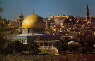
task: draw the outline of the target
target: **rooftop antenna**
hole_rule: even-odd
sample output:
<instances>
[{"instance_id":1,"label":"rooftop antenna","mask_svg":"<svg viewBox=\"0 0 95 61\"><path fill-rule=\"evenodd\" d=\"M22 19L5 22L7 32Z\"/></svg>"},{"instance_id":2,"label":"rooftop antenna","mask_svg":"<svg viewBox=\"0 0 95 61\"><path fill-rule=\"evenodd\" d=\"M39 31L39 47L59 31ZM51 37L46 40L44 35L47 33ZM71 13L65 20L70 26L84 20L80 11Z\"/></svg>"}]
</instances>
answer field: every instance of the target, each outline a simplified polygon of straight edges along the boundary
<instances>
[{"instance_id":1,"label":"rooftop antenna","mask_svg":"<svg viewBox=\"0 0 95 61\"><path fill-rule=\"evenodd\" d=\"M32 10L33 15L34 14L34 10Z\"/></svg>"}]
</instances>

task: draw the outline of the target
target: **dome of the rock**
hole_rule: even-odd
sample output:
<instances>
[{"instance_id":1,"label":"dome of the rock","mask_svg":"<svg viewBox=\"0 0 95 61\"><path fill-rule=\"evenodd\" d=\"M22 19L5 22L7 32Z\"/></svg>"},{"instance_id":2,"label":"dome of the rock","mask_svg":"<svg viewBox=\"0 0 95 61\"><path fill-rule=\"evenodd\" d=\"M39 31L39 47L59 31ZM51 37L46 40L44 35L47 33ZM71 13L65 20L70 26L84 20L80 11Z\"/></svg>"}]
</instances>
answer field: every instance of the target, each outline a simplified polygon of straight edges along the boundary
<instances>
[{"instance_id":1,"label":"dome of the rock","mask_svg":"<svg viewBox=\"0 0 95 61\"><path fill-rule=\"evenodd\" d=\"M22 28L44 28L45 26L45 21L44 23L43 18L35 14L30 14L32 15L28 15L23 21L22 24Z\"/></svg>"}]
</instances>

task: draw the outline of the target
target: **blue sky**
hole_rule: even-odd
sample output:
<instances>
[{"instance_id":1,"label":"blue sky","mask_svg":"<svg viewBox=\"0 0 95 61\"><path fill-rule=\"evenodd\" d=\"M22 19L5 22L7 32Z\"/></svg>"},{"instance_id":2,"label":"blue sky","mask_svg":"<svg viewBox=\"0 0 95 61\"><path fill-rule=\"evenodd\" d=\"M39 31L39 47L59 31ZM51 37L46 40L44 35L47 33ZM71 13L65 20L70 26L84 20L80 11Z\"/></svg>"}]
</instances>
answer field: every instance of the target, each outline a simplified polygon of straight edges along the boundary
<instances>
[{"instance_id":1,"label":"blue sky","mask_svg":"<svg viewBox=\"0 0 95 61\"><path fill-rule=\"evenodd\" d=\"M78 16L85 17L86 13L85 15L86 6L88 5L90 10L90 16L95 16L95 0L2 0L1 4L0 2L0 7L3 7L4 9L0 14L2 17L7 19L8 20L13 20L14 18L18 18L19 15L21 11L22 11L22 12L25 18L28 14L29 15L32 14L32 10L34 10L34 13L44 18L49 18L50 15L62 15L60 14L65 15L71 15L76 16L77 15Z\"/></svg>"}]
</instances>

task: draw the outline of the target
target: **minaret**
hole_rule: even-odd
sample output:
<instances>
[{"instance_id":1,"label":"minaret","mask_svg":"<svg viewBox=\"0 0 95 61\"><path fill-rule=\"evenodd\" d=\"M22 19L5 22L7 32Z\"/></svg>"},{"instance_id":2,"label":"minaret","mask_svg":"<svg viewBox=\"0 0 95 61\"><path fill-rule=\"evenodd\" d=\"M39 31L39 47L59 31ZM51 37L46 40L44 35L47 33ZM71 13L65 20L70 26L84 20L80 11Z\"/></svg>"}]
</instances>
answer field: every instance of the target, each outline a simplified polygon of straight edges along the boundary
<instances>
[{"instance_id":1,"label":"minaret","mask_svg":"<svg viewBox=\"0 0 95 61\"><path fill-rule=\"evenodd\" d=\"M87 4L86 13L86 19L88 22L89 18L89 11L88 6Z\"/></svg>"},{"instance_id":2,"label":"minaret","mask_svg":"<svg viewBox=\"0 0 95 61\"><path fill-rule=\"evenodd\" d=\"M24 17L22 13L22 10L19 16L19 18L23 18Z\"/></svg>"}]
</instances>

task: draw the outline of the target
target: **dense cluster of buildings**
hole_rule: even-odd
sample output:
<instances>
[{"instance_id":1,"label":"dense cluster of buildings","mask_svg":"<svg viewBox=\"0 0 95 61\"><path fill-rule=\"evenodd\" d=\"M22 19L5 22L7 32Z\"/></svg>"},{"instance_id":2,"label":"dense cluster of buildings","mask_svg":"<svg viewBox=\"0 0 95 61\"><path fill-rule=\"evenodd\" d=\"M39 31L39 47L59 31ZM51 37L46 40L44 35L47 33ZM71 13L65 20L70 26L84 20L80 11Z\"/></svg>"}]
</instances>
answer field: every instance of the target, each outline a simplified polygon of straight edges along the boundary
<instances>
[{"instance_id":1,"label":"dense cluster of buildings","mask_svg":"<svg viewBox=\"0 0 95 61\"><path fill-rule=\"evenodd\" d=\"M50 16L50 18L46 19L45 18L46 25L46 29L51 29L52 30L50 34L54 34L55 36L55 34L64 36L65 35L69 36L73 36L77 35L75 36L80 35L95 35L95 16L91 17L89 17L89 13L88 4L87 6L86 13L86 17L81 17L75 16L77 17L71 16L60 15L56 16ZM48 31L47 33L49 33Z\"/></svg>"},{"instance_id":2,"label":"dense cluster of buildings","mask_svg":"<svg viewBox=\"0 0 95 61\"><path fill-rule=\"evenodd\" d=\"M40 47L38 48L41 50L51 50L52 53L57 53L57 49L55 48L56 46L55 47L55 42L60 40L60 38L65 37L75 38L79 38L79 34L82 37L84 37L84 35L89 35L87 36L91 35L89 36L94 37L95 33L95 16L91 17L89 15L89 9L87 4L86 13L86 17L79 17L77 16L75 17L71 15L68 16L64 15L50 16L50 18L45 18L45 19L33 13L34 14L28 15L25 19L24 16L22 13L22 11L20 14L18 19L14 19L14 20L8 22L8 27L7 25L6 29L10 29L11 30L7 30L6 34L7 38L11 40L11 41L15 41L17 40L24 44L31 43L29 42L33 41L37 42Z\"/></svg>"}]
</instances>

